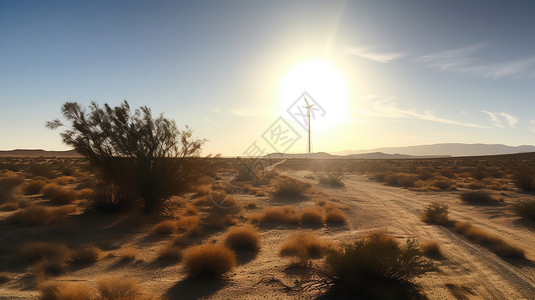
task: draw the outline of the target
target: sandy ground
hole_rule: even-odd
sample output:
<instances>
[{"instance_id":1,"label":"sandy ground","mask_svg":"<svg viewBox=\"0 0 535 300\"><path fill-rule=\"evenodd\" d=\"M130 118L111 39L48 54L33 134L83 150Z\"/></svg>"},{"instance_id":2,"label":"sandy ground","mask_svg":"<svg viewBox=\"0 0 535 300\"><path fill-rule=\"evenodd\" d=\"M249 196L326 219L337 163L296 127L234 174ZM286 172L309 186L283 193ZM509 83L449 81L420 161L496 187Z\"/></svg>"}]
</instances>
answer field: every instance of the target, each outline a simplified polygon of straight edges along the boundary
<instances>
[{"instance_id":1,"label":"sandy ground","mask_svg":"<svg viewBox=\"0 0 535 300\"><path fill-rule=\"evenodd\" d=\"M455 297L467 299L535 299L535 224L521 220L504 206L471 206L460 203L458 192L415 192L399 188L385 186L369 180L364 175L344 175L345 188L332 188L314 184L314 188L323 192L327 196L317 196L333 200L343 206L349 221L347 226L312 228L321 236L343 242L350 242L369 231L383 229L401 239L416 237L419 241L434 240L440 243L444 257L434 259L439 268L439 272L429 273L416 281L430 299L451 299ZM133 220L85 216L62 224L32 228L26 228L3 223L0 227L3 242L0 246L0 258L3 269L15 278L0 287L0 299L34 299L39 295L32 286L25 264L13 259L13 254L22 241L40 239L67 241L71 243L91 243L100 246L105 252L104 257L97 263L88 267L70 269L68 273L52 280L93 283L102 274L134 277L150 291L170 299L311 299L318 295L311 293L291 293L279 285L260 280L273 277L288 285L292 285L300 277L299 273L288 267L293 260L279 257L278 252L281 241L300 226L273 225L260 227L262 238L262 248L258 254L238 253L238 267L223 280L196 280L188 279L180 262L168 263L157 260L157 251L169 243L173 236L158 237L149 234L150 224L132 225ZM432 201L449 204L450 217L455 220L469 221L487 231L497 234L526 251L527 261L504 260L485 248L470 241L448 228L421 223L419 213ZM317 197L298 202L282 203L267 197L244 196L240 201L256 200L259 207L246 213L258 212L265 207L287 204L303 207L313 205ZM122 263L118 255L123 247L134 247L137 252L135 261ZM222 240L225 231L214 231L205 234L202 238L193 242ZM292 171L284 174L312 183L314 181L303 178L311 171ZM506 204L520 197L532 197L506 191L502 196Z\"/></svg>"}]
</instances>

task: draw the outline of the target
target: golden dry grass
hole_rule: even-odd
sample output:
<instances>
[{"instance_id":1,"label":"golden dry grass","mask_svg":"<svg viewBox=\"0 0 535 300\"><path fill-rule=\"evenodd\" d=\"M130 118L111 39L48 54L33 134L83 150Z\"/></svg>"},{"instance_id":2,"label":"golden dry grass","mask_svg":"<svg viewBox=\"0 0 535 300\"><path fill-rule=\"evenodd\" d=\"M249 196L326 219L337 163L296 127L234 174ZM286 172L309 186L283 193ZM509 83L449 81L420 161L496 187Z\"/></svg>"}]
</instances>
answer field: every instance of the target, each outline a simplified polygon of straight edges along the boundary
<instances>
[{"instance_id":1,"label":"golden dry grass","mask_svg":"<svg viewBox=\"0 0 535 300\"><path fill-rule=\"evenodd\" d=\"M278 253L282 256L289 256L298 258L302 261L305 261L309 259L323 257L330 250L336 248L335 244L331 241L319 238L314 232L308 231L299 231L289 236L286 240L282 242Z\"/></svg>"},{"instance_id":2,"label":"golden dry grass","mask_svg":"<svg viewBox=\"0 0 535 300\"><path fill-rule=\"evenodd\" d=\"M236 257L234 252L230 249L222 245L214 244L201 244L203 245L194 246L186 249L183 257L184 267L189 275L193 277L218 277L232 270L236 264Z\"/></svg>"},{"instance_id":3,"label":"golden dry grass","mask_svg":"<svg viewBox=\"0 0 535 300\"><path fill-rule=\"evenodd\" d=\"M467 192L462 192L460 196L461 200L467 203L472 204L494 204L498 202L498 201L487 192L483 191L469 191Z\"/></svg>"},{"instance_id":4,"label":"golden dry grass","mask_svg":"<svg viewBox=\"0 0 535 300\"><path fill-rule=\"evenodd\" d=\"M44 197L50 199L53 203L60 204L68 204L74 201L79 197L77 191L61 186L55 183L49 183L43 187L41 191Z\"/></svg>"},{"instance_id":5,"label":"golden dry grass","mask_svg":"<svg viewBox=\"0 0 535 300\"><path fill-rule=\"evenodd\" d=\"M33 262L45 259L65 259L69 256L70 250L66 245L62 244L55 243L49 242L36 241L34 242L29 242L23 245L18 251L18 255L23 259L30 262Z\"/></svg>"},{"instance_id":6,"label":"golden dry grass","mask_svg":"<svg viewBox=\"0 0 535 300\"><path fill-rule=\"evenodd\" d=\"M323 225L325 220L322 209L318 206L313 206L309 207L306 207L302 210L301 215L301 223L305 225L312 225L321 226Z\"/></svg>"},{"instance_id":7,"label":"golden dry grass","mask_svg":"<svg viewBox=\"0 0 535 300\"><path fill-rule=\"evenodd\" d=\"M107 277L100 277L96 282L98 293L97 299L106 300L118 300L137 299L135 300L156 299L153 295L146 293L140 284L133 278Z\"/></svg>"},{"instance_id":8,"label":"golden dry grass","mask_svg":"<svg viewBox=\"0 0 535 300\"><path fill-rule=\"evenodd\" d=\"M85 264L92 264L97 262L102 255L103 254L102 250L95 246L86 246L88 247L81 248L73 251L71 255L71 259L74 263L87 265Z\"/></svg>"},{"instance_id":9,"label":"golden dry grass","mask_svg":"<svg viewBox=\"0 0 535 300\"><path fill-rule=\"evenodd\" d=\"M178 229L178 225L176 220L164 220L154 225L151 229L151 234L156 235L168 235L173 233Z\"/></svg>"},{"instance_id":10,"label":"golden dry grass","mask_svg":"<svg viewBox=\"0 0 535 300\"><path fill-rule=\"evenodd\" d=\"M42 180L33 180L31 181L26 183L22 185L22 190L25 195L30 195L39 194L44 186L47 184L46 181Z\"/></svg>"},{"instance_id":11,"label":"golden dry grass","mask_svg":"<svg viewBox=\"0 0 535 300\"><path fill-rule=\"evenodd\" d=\"M434 203L429 204L426 208L421 215L421 219L424 223L442 225L446 226L451 224L448 215L448 208L449 208L447 204L443 204L436 202L432 202Z\"/></svg>"},{"instance_id":12,"label":"golden dry grass","mask_svg":"<svg viewBox=\"0 0 535 300\"><path fill-rule=\"evenodd\" d=\"M463 235L468 238L483 246L488 248L492 251L499 255L504 257L515 258L525 258L525 251L507 242L500 237L492 234L478 227L474 226L468 222L460 221L455 223L455 230Z\"/></svg>"},{"instance_id":13,"label":"golden dry grass","mask_svg":"<svg viewBox=\"0 0 535 300\"><path fill-rule=\"evenodd\" d=\"M14 213L14 214L7 218L7 222L17 223L26 226L33 226L46 225L65 220L68 216L76 210L71 206L52 207L40 206L30 206Z\"/></svg>"},{"instance_id":14,"label":"golden dry grass","mask_svg":"<svg viewBox=\"0 0 535 300\"><path fill-rule=\"evenodd\" d=\"M177 225L179 229L185 230L188 235L197 235L201 233L201 229L200 224L201 218L198 216L186 216L181 218L177 221Z\"/></svg>"},{"instance_id":15,"label":"golden dry grass","mask_svg":"<svg viewBox=\"0 0 535 300\"><path fill-rule=\"evenodd\" d=\"M179 261L182 257L182 250L179 246L171 244L162 248L158 251L158 259L163 260Z\"/></svg>"},{"instance_id":16,"label":"golden dry grass","mask_svg":"<svg viewBox=\"0 0 535 300\"><path fill-rule=\"evenodd\" d=\"M78 283L57 282L53 283L49 282L45 282L47 283L40 284L38 288L40 293L39 300L90 300L95 299L93 290L86 284Z\"/></svg>"},{"instance_id":17,"label":"golden dry grass","mask_svg":"<svg viewBox=\"0 0 535 300\"><path fill-rule=\"evenodd\" d=\"M421 244L421 246L422 252L428 255L440 255L441 253L440 244L436 241L426 241Z\"/></svg>"},{"instance_id":18,"label":"golden dry grass","mask_svg":"<svg viewBox=\"0 0 535 300\"><path fill-rule=\"evenodd\" d=\"M11 280L11 276L7 273L4 272L0 272L0 285L3 284L4 284L10 281Z\"/></svg>"},{"instance_id":19,"label":"golden dry grass","mask_svg":"<svg viewBox=\"0 0 535 300\"><path fill-rule=\"evenodd\" d=\"M138 253L137 249L136 249L132 247L123 247L117 251L117 254L120 260L120 261L127 262L136 260Z\"/></svg>"},{"instance_id":20,"label":"golden dry grass","mask_svg":"<svg viewBox=\"0 0 535 300\"><path fill-rule=\"evenodd\" d=\"M347 222L347 218L343 212L338 208L334 207L328 207L326 210L325 217L326 223L331 224L346 224Z\"/></svg>"},{"instance_id":21,"label":"golden dry grass","mask_svg":"<svg viewBox=\"0 0 535 300\"><path fill-rule=\"evenodd\" d=\"M233 227L229 228L225 240L225 244L229 247L235 250L243 250L258 251L261 246L261 235L256 228L250 225L243 225L245 226Z\"/></svg>"},{"instance_id":22,"label":"golden dry grass","mask_svg":"<svg viewBox=\"0 0 535 300\"><path fill-rule=\"evenodd\" d=\"M262 213L250 216L250 221L257 223L279 223L294 224L294 225L298 224L300 220L300 216L297 211L295 207L289 206L282 206L278 207L270 207L262 209Z\"/></svg>"}]
</instances>

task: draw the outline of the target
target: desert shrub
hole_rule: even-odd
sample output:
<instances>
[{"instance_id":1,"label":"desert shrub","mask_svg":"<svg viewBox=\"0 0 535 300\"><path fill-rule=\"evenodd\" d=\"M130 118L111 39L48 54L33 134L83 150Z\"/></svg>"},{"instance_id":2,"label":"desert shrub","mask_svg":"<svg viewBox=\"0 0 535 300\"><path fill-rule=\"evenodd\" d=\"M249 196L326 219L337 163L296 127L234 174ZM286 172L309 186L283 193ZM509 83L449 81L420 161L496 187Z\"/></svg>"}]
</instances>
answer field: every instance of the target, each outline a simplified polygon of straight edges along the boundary
<instances>
[{"instance_id":1,"label":"desert shrub","mask_svg":"<svg viewBox=\"0 0 535 300\"><path fill-rule=\"evenodd\" d=\"M46 182L43 180L33 180L29 182L24 184L22 187L23 193L26 195L40 194L42 188L46 185Z\"/></svg>"},{"instance_id":2,"label":"desert shrub","mask_svg":"<svg viewBox=\"0 0 535 300\"><path fill-rule=\"evenodd\" d=\"M365 295L371 298L386 298L383 294L397 284L410 285L410 280L434 269L433 265L428 261L424 259L419 248L414 240L409 239L403 247L392 237L382 233L374 233L363 239L358 240L353 244L348 244L335 251L330 252L326 259L325 267L321 273L325 283L333 289L354 293Z\"/></svg>"},{"instance_id":3,"label":"desert shrub","mask_svg":"<svg viewBox=\"0 0 535 300\"><path fill-rule=\"evenodd\" d=\"M325 219L323 213L322 209L318 206L313 206L311 207L307 207L302 210L301 215L301 223L305 225L315 225L319 226L323 225Z\"/></svg>"},{"instance_id":4,"label":"desert shrub","mask_svg":"<svg viewBox=\"0 0 535 300\"><path fill-rule=\"evenodd\" d=\"M12 194L15 188L22 184L24 181L24 177L18 175L14 175L10 174L10 175L4 177L0 177L0 203L12 199L13 195Z\"/></svg>"},{"instance_id":5,"label":"desert shrub","mask_svg":"<svg viewBox=\"0 0 535 300\"><path fill-rule=\"evenodd\" d=\"M75 209L70 206L53 207L39 206L30 206L16 212L12 215L7 218L7 222L18 223L25 226L35 226L46 225L58 222L67 219L71 213L73 213Z\"/></svg>"},{"instance_id":6,"label":"desert shrub","mask_svg":"<svg viewBox=\"0 0 535 300\"><path fill-rule=\"evenodd\" d=\"M102 250L95 246L86 246L88 247L81 248L76 250L72 252L71 257L71 259L74 263L86 265L96 263L102 255Z\"/></svg>"},{"instance_id":7,"label":"desert shrub","mask_svg":"<svg viewBox=\"0 0 535 300\"><path fill-rule=\"evenodd\" d=\"M438 179L433 181L433 186L441 190L447 190L451 188L453 184L453 183L451 180L447 179Z\"/></svg>"},{"instance_id":8,"label":"desert shrub","mask_svg":"<svg viewBox=\"0 0 535 300\"><path fill-rule=\"evenodd\" d=\"M284 240L280 247L279 252L280 256L289 256L298 258L302 261L306 261L310 259L323 257L325 255L331 250L335 248L335 244L333 242L319 238L315 233L308 231L300 231L293 234Z\"/></svg>"},{"instance_id":9,"label":"desert shrub","mask_svg":"<svg viewBox=\"0 0 535 300\"><path fill-rule=\"evenodd\" d=\"M153 299L152 295L146 293L136 280L132 278L106 277L98 278L96 282L98 292L97 299L108 300L116 300L137 299L135 300Z\"/></svg>"},{"instance_id":10,"label":"desert shrub","mask_svg":"<svg viewBox=\"0 0 535 300\"><path fill-rule=\"evenodd\" d=\"M120 261L125 262L130 262L136 260L136 259L138 252L135 248L131 247L124 247L120 249L119 250L117 253L118 256Z\"/></svg>"},{"instance_id":11,"label":"desert shrub","mask_svg":"<svg viewBox=\"0 0 535 300\"><path fill-rule=\"evenodd\" d=\"M62 177L58 177L53 180L56 183L62 185L66 185L70 183L72 183L76 181L76 178L72 176L60 176Z\"/></svg>"},{"instance_id":12,"label":"desert shrub","mask_svg":"<svg viewBox=\"0 0 535 300\"><path fill-rule=\"evenodd\" d=\"M535 201L520 200L512 205L512 209L519 215L526 218L530 219L535 220Z\"/></svg>"},{"instance_id":13,"label":"desert shrub","mask_svg":"<svg viewBox=\"0 0 535 300\"><path fill-rule=\"evenodd\" d=\"M281 206L279 207L270 207L262 209L262 213L255 217L253 216L249 218L254 222L263 223L282 223L293 224L295 225L299 223L300 217L297 211L294 207L290 206Z\"/></svg>"},{"instance_id":14,"label":"desert shrub","mask_svg":"<svg viewBox=\"0 0 535 300\"><path fill-rule=\"evenodd\" d=\"M347 222L347 218L343 212L338 208L334 207L330 207L326 209L325 217L326 223L331 224L344 224Z\"/></svg>"},{"instance_id":15,"label":"desert shrub","mask_svg":"<svg viewBox=\"0 0 535 300\"><path fill-rule=\"evenodd\" d=\"M50 199L53 203L60 204L65 205L63 204L68 204L72 202L78 198L78 193L74 190L66 188L55 183L49 183L44 186L41 191L42 191L44 197Z\"/></svg>"},{"instance_id":16,"label":"desert shrub","mask_svg":"<svg viewBox=\"0 0 535 300\"><path fill-rule=\"evenodd\" d=\"M201 219L199 216L184 216L186 217L182 217L177 221L177 225L179 229L183 229L184 230L190 235L198 235L201 231L200 223Z\"/></svg>"},{"instance_id":17,"label":"desert shrub","mask_svg":"<svg viewBox=\"0 0 535 300\"><path fill-rule=\"evenodd\" d=\"M490 195L489 193L482 191L467 191L469 192L465 192L461 193L460 197L464 202L472 204L488 204L497 203L497 200Z\"/></svg>"},{"instance_id":18,"label":"desert shrub","mask_svg":"<svg viewBox=\"0 0 535 300\"><path fill-rule=\"evenodd\" d=\"M424 211L421 216L421 220L426 223L432 224L443 225L449 225L451 222L448 216L448 208L449 208L447 204L441 204L436 202L432 202L434 203L429 204Z\"/></svg>"},{"instance_id":19,"label":"desert shrub","mask_svg":"<svg viewBox=\"0 0 535 300\"><path fill-rule=\"evenodd\" d=\"M525 251L507 242L500 237L487 232L478 227L474 226L468 222L456 222L455 226L455 230L470 239L475 241L477 243L482 245L497 254L504 257L515 258L525 258Z\"/></svg>"},{"instance_id":20,"label":"desert shrub","mask_svg":"<svg viewBox=\"0 0 535 300\"><path fill-rule=\"evenodd\" d=\"M201 244L203 245L194 246L186 249L183 258L184 266L188 274L193 277L218 277L232 270L236 264L236 260L235 253L225 246L216 244Z\"/></svg>"},{"instance_id":21,"label":"desert shrub","mask_svg":"<svg viewBox=\"0 0 535 300\"><path fill-rule=\"evenodd\" d=\"M524 191L531 191L535 190L535 172L530 168L525 167L517 170L513 173L513 180L516 186L520 189Z\"/></svg>"},{"instance_id":22,"label":"desert shrub","mask_svg":"<svg viewBox=\"0 0 535 300\"><path fill-rule=\"evenodd\" d=\"M66 258L69 254L69 250L67 246L61 244L46 242L37 241L35 242L30 242L25 244L19 249L18 253L19 257L29 262L33 262L45 259L49 259L53 260L58 259L62 259Z\"/></svg>"},{"instance_id":23,"label":"desert shrub","mask_svg":"<svg viewBox=\"0 0 535 300\"><path fill-rule=\"evenodd\" d=\"M191 130L179 131L174 121L167 119L162 115L153 119L150 108L144 106L132 112L128 103L124 101L121 105L113 108L106 104L102 108L93 101L87 111L76 102L68 102L63 105L62 110L63 115L70 125L61 135L64 143L75 148L77 152L86 157L91 165L97 168L99 177L127 195L126 199L135 200L140 199L143 211L149 213L160 210L172 196L184 193L208 171L209 161L198 158L204 140L193 140ZM55 129L64 125L59 119L47 123L48 128Z\"/></svg>"},{"instance_id":24,"label":"desert shrub","mask_svg":"<svg viewBox=\"0 0 535 300\"><path fill-rule=\"evenodd\" d=\"M318 178L319 183L322 184L328 185L334 187L341 187L345 186L340 175L333 173L328 173L326 174L321 174Z\"/></svg>"},{"instance_id":25,"label":"desert shrub","mask_svg":"<svg viewBox=\"0 0 535 300\"><path fill-rule=\"evenodd\" d=\"M134 195L124 186L118 185L108 181L99 180L94 187L93 193L90 195L89 199L91 203L89 210L95 211L104 214L112 214L124 211L130 210L137 206L139 202L139 198Z\"/></svg>"},{"instance_id":26,"label":"desert shrub","mask_svg":"<svg viewBox=\"0 0 535 300\"><path fill-rule=\"evenodd\" d=\"M179 261L182 257L182 250L179 246L173 245L169 245L164 247L158 251L158 259L161 260Z\"/></svg>"},{"instance_id":27,"label":"desert shrub","mask_svg":"<svg viewBox=\"0 0 535 300\"><path fill-rule=\"evenodd\" d=\"M12 211L17 210L20 208L24 208L28 207L29 203L30 202L26 199L22 198L13 198L15 199L11 199L7 202L1 205L0 206L0 210L8 211Z\"/></svg>"},{"instance_id":28,"label":"desert shrub","mask_svg":"<svg viewBox=\"0 0 535 300\"><path fill-rule=\"evenodd\" d=\"M253 209L257 207L258 203L256 201L252 200L247 202L246 201L245 207L249 209Z\"/></svg>"},{"instance_id":29,"label":"desert shrub","mask_svg":"<svg viewBox=\"0 0 535 300\"><path fill-rule=\"evenodd\" d=\"M473 190L482 189L484 186L480 183L470 183L468 186L468 188Z\"/></svg>"},{"instance_id":30,"label":"desert shrub","mask_svg":"<svg viewBox=\"0 0 535 300\"><path fill-rule=\"evenodd\" d=\"M151 228L151 233L155 235L161 235L165 234L168 235L173 233L177 230L178 226L176 221L174 220L163 220Z\"/></svg>"},{"instance_id":31,"label":"desert shrub","mask_svg":"<svg viewBox=\"0 0 535 300\"><path fill-rule=\"evenodd\" d=\"M33 265L30 269L33 274L40 280L44 279L50 276L59 276L64 274L67 270L67 264L63 258L56 258L52 259L46 258L39 261Z\"/></svg>"},{"instance_id":32,"label":"desert shrub","mask_svg":"<svg viewBox=\"0 0 535 300\"><path fill-rule=\"evenodd\" d=\"M278 182L274 195L278 197L286 197L301 198L305 196L305 192L312 186L310 184L295 179L293 178L287 177Z\"/></svg>"},{"instance_id":33,"label":"desert shrub","mask_svg":"<svg viewBox=\"0 0 535 300\"><path fill-rule=\"evenodd\" d=\"M60 283L47 283L39 285L40 300L89 300L94 299L93 291L88 285L79 283L67 283L64 282Z\"/></svg>"},{"instance_id":34,"label":"desert shrub","mask_svg":"<svg viewBox=\"0 0 535 300\"><path fill-rule=\"evenodd\" d=\"M428 255L440 255L441 253L440 246L438 242L434 241L427 241L422 243L421 248L423 252L424 253Z\"/></svg>"},{"instance_id":35,"label":"desert shrub","mask_svg":"<svg viewBox=\"0 0 535 300\"><path fill-rule=\"evenodd\" d=\"M225 244L229 247L234 250L240 250L259 251L261 244L261 235L255 227L248 225L237 227L231 227L228 231L225 240Z\"/></svg>"},{"instance_id":36,"label":"desert shrub","mask_svg":"<svg viewBox=\"0 0 535 300\"><path fill-rule=\"evenodd\" d=\"M44 164L40 164L39 163L35 164L32 164L28 167L26 171L32 175L30 176L37 177L44 177L50 179L56 178L57 174L48 166Z\"/></svg>"}]
</instances>

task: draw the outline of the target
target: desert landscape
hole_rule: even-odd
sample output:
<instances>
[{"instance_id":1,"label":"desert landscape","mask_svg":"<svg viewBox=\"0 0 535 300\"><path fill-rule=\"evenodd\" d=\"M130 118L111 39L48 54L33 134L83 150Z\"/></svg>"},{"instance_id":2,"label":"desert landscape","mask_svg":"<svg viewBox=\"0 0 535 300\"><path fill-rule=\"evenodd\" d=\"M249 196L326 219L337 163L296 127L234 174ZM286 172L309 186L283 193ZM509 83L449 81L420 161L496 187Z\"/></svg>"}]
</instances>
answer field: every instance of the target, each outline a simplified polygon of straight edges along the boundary
<instances>
[{"instance_id":1,"label":"desert landscape","mask_svg":"<svg viewBox=\"0 0 535 300\"><path fill-rule=\"evenodd\" d=\"M321 0L246 1L242 0L90 0L0 0L0 300L30 300L326 299L535 299L535 34L535 1Z\"/></svg>"},{"instance_id":2,"label":"desert landscape","mask_svg":"<svg viewBox=\"0 0 535 300\"><path fill-rule=\"evenodd\" d=\"M535 239L533 235L535 196L528 191L534 188L534 174L520 172L535 165L535 153L496 156L452 158L386 160L354 160L279 159L268 161L277 166L260 170L253 178L235 158L205 158L215 163L210 173L183 195L170 198L167 209L157 214L131 213L106 213L90 210L96 179L86 160L80 157L0 157L2 197L1 229L2 281L0 293L4 299L261 299L399 298L434 299L532 299L535 295ZM322 272L333 272L333 254L356 241L371 241L375 238L407 248L407 241L414 241L415 255L420 264L410 267L423 269L396 279L376 278L365 286L346 287L335 279L328 280ZM388 260L390 253L375 249L380 259ZM363 267L360 271L369 276L374 272ZM523 186L521 179L528 179L532 186ZM215 247L201 255L201 247ZM399 272L413 272L400 267Z\"/></svg>"}]
</instances>

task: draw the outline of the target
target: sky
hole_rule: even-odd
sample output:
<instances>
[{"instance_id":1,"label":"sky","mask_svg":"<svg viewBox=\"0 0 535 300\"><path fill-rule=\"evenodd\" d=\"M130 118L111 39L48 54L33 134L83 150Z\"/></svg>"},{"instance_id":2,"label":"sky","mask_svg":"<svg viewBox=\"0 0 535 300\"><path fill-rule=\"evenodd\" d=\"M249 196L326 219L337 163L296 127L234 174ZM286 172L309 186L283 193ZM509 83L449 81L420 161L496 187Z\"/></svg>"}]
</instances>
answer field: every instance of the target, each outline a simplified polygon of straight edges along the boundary
<instances>
[{"instance_id":1,"label":"sky","mask_svg":"<svg viewBox=\"0 0 535 300\"><path fill-rule=\"evenodd\" d=\"M183 129L187 124L198 138L207 139L202 153L230 156L276 152L301 153L306 151L308 130L305 98L311 105L311 148L314 153L453 142L519 145L535 145L535 2L527 0L507 1L422 0L392 1L377 0L331 1L53 1L0 0L0 150L25 149L68 150L57 131L45 128L45 122L61 117L61 104L71 100L86 106L93 102L117 105L126 99L132 107L148 106L156 116L162 113Z\"/></svg>"}]
</instances>

